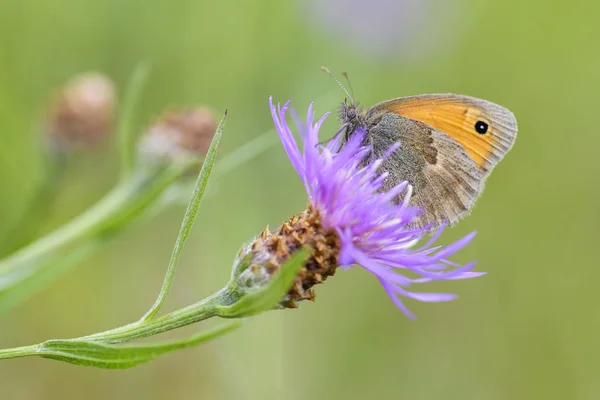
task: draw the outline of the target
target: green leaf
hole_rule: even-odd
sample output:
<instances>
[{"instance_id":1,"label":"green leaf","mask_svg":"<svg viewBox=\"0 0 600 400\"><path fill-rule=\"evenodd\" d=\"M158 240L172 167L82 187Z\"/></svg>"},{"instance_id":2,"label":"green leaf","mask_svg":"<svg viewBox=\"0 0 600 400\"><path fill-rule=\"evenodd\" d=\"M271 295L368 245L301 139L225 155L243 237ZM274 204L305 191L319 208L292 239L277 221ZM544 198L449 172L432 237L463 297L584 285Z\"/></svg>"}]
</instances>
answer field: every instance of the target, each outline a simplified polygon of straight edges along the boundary
<instances>
[{"instance_id":1,"label":"green leaf","mask_svg":"<svg viewBox=\"0 0 600 400\"><path fill-rule=\"evenodd\" d=\"M164 354L203 343L233 330L241 326L241 322L237 321L233 323L223 324L213 329L202 332L182 340L177 340L154 344L138 345L111 345L90 341L74 339L70 340L49 340L39 345L34 353L29 355L37 355L45 358L57 360L83 366L111 369L126 369L150 361Z\"/></svg>"},{"instance_id":2,"label":"green leaf","mask_svg":"<svg viewBox=\"0 0 600 400\"><path fill-rule=\"evenodd\" d=\"M305 263L311 253L311 248L302 248L294 253L290 259L283 264L275 276L265 285L257 290L241 295L239 299L232 304L227 306L216 306L217 315L224 318L236 318L249 316L273 309L288 292L293 284L295 278Z\"/></svg>"},{"instance_id":3,"label":"green leaf","mask_svg":"<svg viewBox=\"0 0 600 400\"><path fill-rule=\"evenodd\" d=\"M199 174L190 200L187 207L178 236L176 240L163 283L159 294L155 302L148 312L142 317L142 321L151 319L161 308L171 288L176 268L181 252L194 224L197 214L217 157L219 144L223 133L227 116L227 111L225 111L213 138Z\"/></svg>"}]
</instances>

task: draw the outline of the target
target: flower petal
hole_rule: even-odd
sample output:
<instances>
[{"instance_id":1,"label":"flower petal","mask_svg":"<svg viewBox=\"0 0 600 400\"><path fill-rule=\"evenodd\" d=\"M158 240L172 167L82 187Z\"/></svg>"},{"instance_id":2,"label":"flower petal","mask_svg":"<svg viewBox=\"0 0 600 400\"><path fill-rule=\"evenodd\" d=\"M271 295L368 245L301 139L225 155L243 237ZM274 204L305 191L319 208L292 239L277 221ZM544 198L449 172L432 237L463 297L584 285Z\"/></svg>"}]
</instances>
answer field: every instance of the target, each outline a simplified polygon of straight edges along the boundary
<instances>
[{"instance_id":1,"label":"flower petal","mask_svg":"<svg viewBox=\"0 0 600 400\"><path fill-rule=\"evenodd\" d=\"M457 295L434 293L413 293L405 289L413 284L435 281L465 279L480 276L484 273L470 271L476 266L472 263L463 266L449 261L448 257L460 250L473 239L475 232L447 246L433 246L444 230L444 226L440 227L424 245L414 248L426 235L430 227L414 228L409 224L423 211L410 206L413 188L405 181L390 189L383 190L389 174L381 169L383 163L401 144L396 144L388 149L381 159L373 158L372 148L365 144L365 128L354 129L348 137L345 125L325 144L319 143L319 131L328 113L315 120L312 102L308 109L305 122L293 113L302 143L301 151L286 120L289 102L276 108L269 98L272 116L283 146L292 164L304 182L311 204L319 211L323 227L337 231L341 245L337 263L346 267L357 264L376 276L395 305L410 317L415 318L401 301L400 296L427 302L450 301Z\"/></svg>"}]
</instances>

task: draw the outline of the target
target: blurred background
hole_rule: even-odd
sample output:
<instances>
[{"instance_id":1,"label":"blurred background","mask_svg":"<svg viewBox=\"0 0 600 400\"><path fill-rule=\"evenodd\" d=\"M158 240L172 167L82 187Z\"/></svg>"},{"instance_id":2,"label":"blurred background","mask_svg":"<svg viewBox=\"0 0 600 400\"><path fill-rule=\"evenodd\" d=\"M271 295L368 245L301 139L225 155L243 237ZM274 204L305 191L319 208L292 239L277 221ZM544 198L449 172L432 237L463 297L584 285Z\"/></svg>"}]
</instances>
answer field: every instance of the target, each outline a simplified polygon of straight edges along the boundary
<instances>
[{"instance_id":1,"label":"blurred background","mask_svg":"<svg viewBox=\"0 0 600 400\"><path fill-rule=\"evenodd\" d=\"M32 358L0 362L2 399L112 398L179 399L361 399L365 398L448 399L600 399L600 301L596 293L599 278L596 223L600 222L600 203L597 118L600 61L598 16L600 6L588 0L561 2L506 0L409 0L179 1L3 0L0 7L0 232L6 238L8 221L23 210L44 174L38 125L41 112L51 93L77 73L98 70L113 79L120 96L136 65L149 60L153 69L136 112L135 125L139 131L166 108L198 104L231 110L222 145L222 156L272 128L266 99L291 100L302 113L313 99L319 112L333 111L344 95L318 67L326 65L335 73L348 70L359 101L366 106L390 98L423 93L454 92L481 97L506 106L516 114L520 128L516 145L487 182L486 190L471 216L443 235L446 243L476 229L479 234L455 261L478 260L477 269L490 272L486 277L425 288L461 294L457 301L441 304L407 303L419 318L412 322L393 306L374 277L359 268L341 272L317 288L317 301L294 310L267 313L248 322L243 328L210 344L168 355L128 371L105 371ZM0 317L0 346L6 347L87 334L128 323L142 316L159 289L184 209L175 206L151 221L141 222L55 282ZM184 306L217 290L228 280L232 260L241 245L270 224L273 228L307 204L303 187L278 144L257 158L213 182L182 258L168 309ZM114 145L70 160L52 216L40 229L47 232L90 206L116 182L118 169ZM333 134L337 122L331 117L326 128Z\"/></svg>"}]
</instances>

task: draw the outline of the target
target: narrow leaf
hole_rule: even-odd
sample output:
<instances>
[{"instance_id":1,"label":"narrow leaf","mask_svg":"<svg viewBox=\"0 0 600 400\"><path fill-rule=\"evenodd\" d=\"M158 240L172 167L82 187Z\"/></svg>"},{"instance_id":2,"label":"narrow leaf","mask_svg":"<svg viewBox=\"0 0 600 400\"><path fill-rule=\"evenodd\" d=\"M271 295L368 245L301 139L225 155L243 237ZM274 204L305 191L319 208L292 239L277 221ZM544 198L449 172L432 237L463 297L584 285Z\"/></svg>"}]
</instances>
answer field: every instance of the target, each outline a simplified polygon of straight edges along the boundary
<instances>
[{"instance_id":1,"label":"narrow leaf","mask_svg":"<svg viewBox=\"0 0 600 400\"><path fill-rule=\"evenodd\" d=\"M225 111L214 136L198 177L189 203L188 204L172 254L169 263L162 287L156 301L149 311L145 314L142 320L149 320L160 310L170 290L175 273L177 263L184 245L190 233L197 215L198 211L217 157L218 149L221 137L224 130L227 115L227 111Z\"/></svg>"},{"instance_id":2,"label":"narrow leaf","mask_svg":"<svg viewBox=\"0 0 600 400\"><path fill-rule=\"evenodd\" d=\"M164 354L203 343L233 330L241 326L241 322L237 321L232 323L223 324L213 329L202 332L182 340L177 340L154 344L138 345L113 345L76 339L68 340L50 340L43 343L39 346L35 354L30 354L83 366L111 369L126 369L150 361Z\"/></svg>"}]
</instances>

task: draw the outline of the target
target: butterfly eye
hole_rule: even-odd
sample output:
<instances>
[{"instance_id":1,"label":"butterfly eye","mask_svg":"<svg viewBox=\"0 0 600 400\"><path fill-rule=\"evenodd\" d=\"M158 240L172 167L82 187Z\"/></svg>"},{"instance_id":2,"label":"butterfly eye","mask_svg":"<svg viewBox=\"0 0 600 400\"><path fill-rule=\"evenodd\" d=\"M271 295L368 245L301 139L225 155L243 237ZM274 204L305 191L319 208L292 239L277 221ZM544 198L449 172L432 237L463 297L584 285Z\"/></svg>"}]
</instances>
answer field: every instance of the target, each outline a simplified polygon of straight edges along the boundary
<instances>
[{"instance_id":1,"label":"butterfly eye","mask_svg":"<svg viewBox=\"0 0 600 400\"><path fill-rule=\"evenodd\" d=\"M477 133L481 134L485 134L488 130L488 124L482 121L477 121L477 122L475 125L475 129Z\"/></svg>"}]
</instances>

